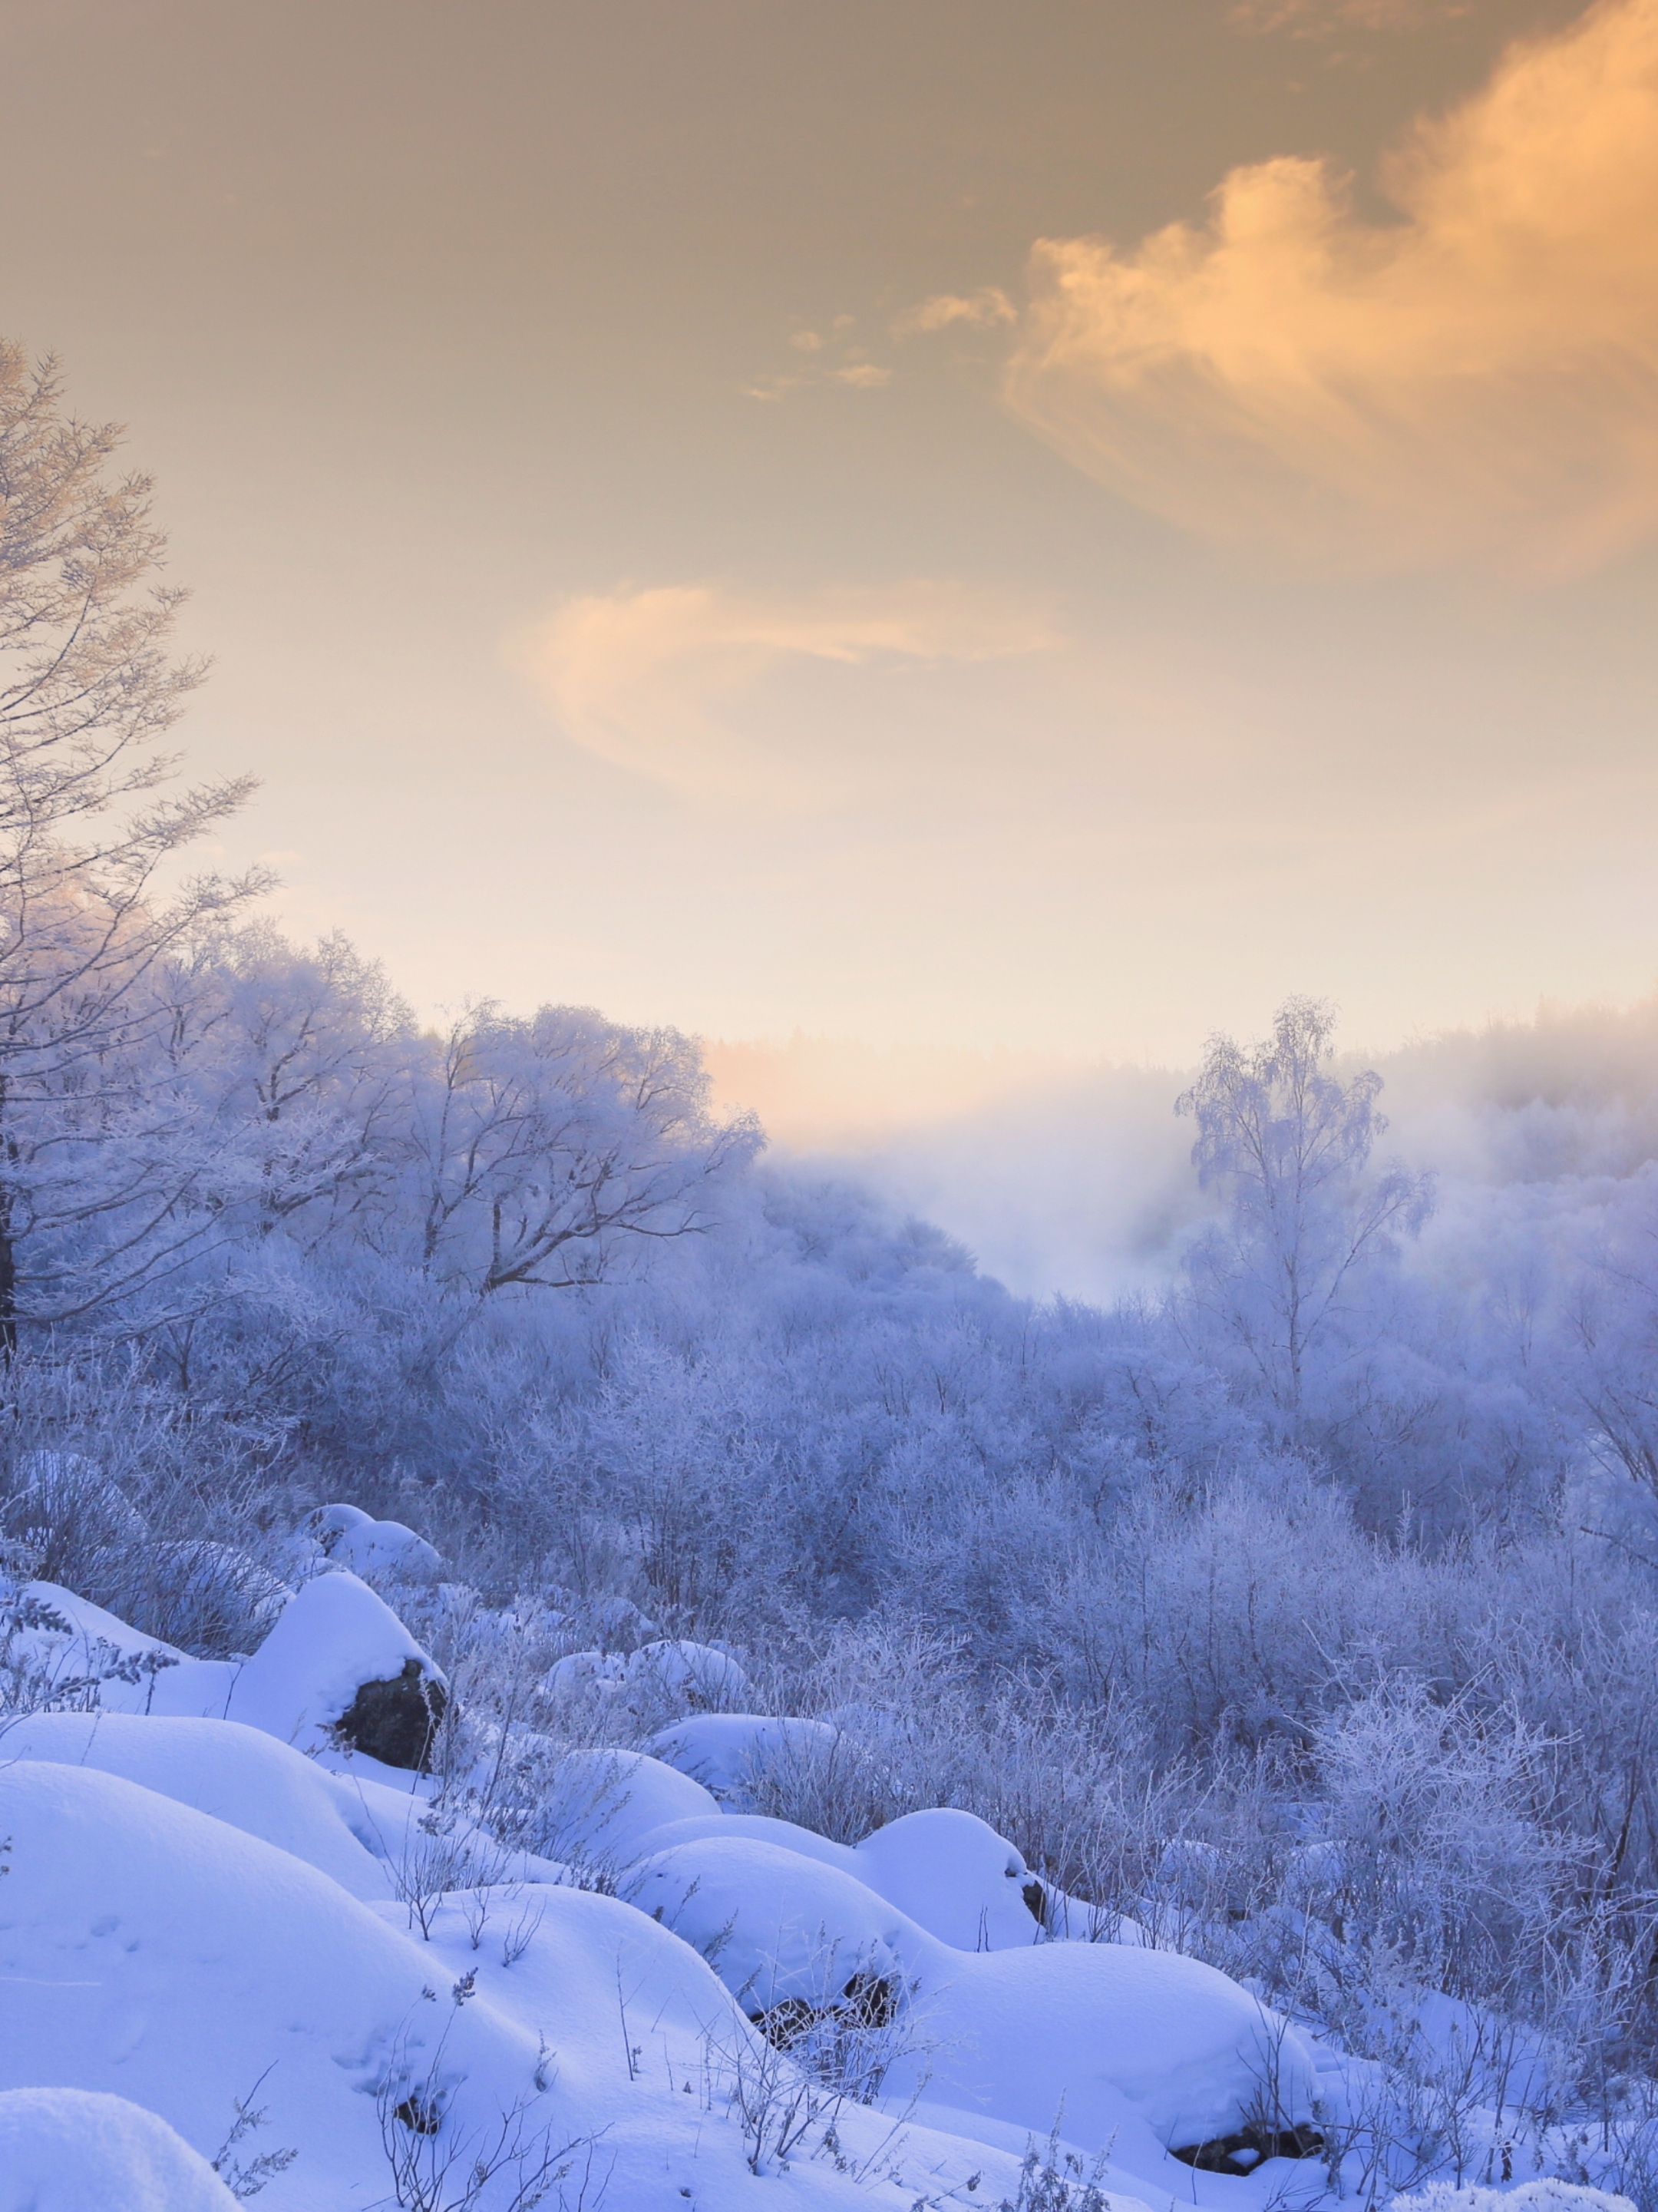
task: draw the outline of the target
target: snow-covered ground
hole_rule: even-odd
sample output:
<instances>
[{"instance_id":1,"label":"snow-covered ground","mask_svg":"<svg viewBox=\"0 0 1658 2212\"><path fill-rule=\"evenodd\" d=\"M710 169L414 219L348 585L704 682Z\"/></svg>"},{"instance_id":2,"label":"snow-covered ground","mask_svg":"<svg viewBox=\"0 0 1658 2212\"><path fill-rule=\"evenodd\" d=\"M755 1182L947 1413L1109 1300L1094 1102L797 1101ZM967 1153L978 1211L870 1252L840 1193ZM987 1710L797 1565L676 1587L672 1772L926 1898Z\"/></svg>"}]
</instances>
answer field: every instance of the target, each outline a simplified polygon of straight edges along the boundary
<instances>
[{"instance_id":1,"label":"snow-covered ground","mask_svg":"<svg viewBox=\"0 0 1658 2212\"><path fill-rule=\"evenodd\" d=\"M15 1710L0 1730L0 2212L199 2212L257 2196L275 2212L392 2206L486 2211L893 2203L1072 2208L1312 2204L1328 2179L1315 2136L1348 2092L1345 2063L1218 1971L1117 1927L1118 1941L1066 1940L1084 1923L982 1820L949 1808L913 1813L851 1846L743 1808L754 1758L809 1723L768 1716L693 1714L639 1751L545 1749L559 1860L507 1850L446 1805L415 1753L400 1765L355 1747L365 1712L406 1723L441 1705L441 1674L392 1608L341 1564L338 1544L246 1662L192 1661L48 1584L26 1589L10 1659ZM561 1678L741 1693L747 1682L724 1654L660 1644L619 1665L585 1654ZM330 1530L366 1568L384 1564L407 1535L355 1519ZM1227 2174L1172 2157L1251 2130Z\"/></svg>"}]
</instances>

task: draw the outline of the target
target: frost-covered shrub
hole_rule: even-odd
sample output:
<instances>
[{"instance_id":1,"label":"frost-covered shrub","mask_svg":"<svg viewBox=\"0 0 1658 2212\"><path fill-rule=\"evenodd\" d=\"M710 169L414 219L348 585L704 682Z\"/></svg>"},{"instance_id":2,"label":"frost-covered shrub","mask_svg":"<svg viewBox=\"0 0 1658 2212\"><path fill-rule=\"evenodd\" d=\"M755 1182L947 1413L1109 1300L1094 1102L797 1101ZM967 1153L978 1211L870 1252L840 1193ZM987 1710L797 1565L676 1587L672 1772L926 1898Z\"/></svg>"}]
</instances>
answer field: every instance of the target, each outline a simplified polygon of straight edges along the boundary
<instances>
[{"instance_id":1,"label":"frost-covered shrub","mask_svg":"<svg viewBox=\"0 0 1658 2212\"><path fill-rule=\"evenodd\" d=\"M150 1534L143 1517L96 1462L77 1452L35 1449L21 1452L13 1462L10 1486L0 1506L5 1534L27 1544L35 1553L39 1577L85 1593L121 1574Z\"/></svg>"}]
</instances>

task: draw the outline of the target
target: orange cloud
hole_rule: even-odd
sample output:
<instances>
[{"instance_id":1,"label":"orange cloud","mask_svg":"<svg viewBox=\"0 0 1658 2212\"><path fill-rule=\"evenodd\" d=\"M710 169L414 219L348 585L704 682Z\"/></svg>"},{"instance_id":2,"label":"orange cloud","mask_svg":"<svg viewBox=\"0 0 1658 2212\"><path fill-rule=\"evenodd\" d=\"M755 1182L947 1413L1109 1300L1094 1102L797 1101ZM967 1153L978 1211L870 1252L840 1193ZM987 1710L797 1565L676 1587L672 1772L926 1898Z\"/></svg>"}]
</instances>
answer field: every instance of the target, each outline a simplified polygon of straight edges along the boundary
<instances>
[{"instance_id":1,"label":"orange cloud","mask_svg":"<svg viewBox=\"0 0 1658 2212\"><path fill-rule=\"evenodd\" d=\"M512 648L512 659L547 700L570 738L611 763L701 797L788 808L810 804L829 793L845 765L775 733L810 726L811 716L777 704L776 685L824 664L865 671L874 684L900 667L981 661L1034 651L1054 641L1040 614L977 587L945 581L916 581L889 588L762 595L695 585L621 591L574 599ZM879 720L881 702L865 696L863 718Z\"/></svg>"},{"instance_id":2,"label":"orange cloud","mask_svg":"<svg viewBox=\"0 0 1658 2212\"><path fill-rule=\"evenodd\" d=\"M1344 181L1323 161L1287 157L1233 171L1217 192L1207 225L1173 224L1126 255L1099 237L1039 242L1032 296L1005 387L1013 410L1084 469L1138 503L1198 532L1365 565L1408 565L1491 548L1535 569L1582 568L1645 538L1658 526L1658 0L1600 0L1568 33L1512 48L1485 88L1445 118L1420 125L1388 165L1382 182L1402 221L1371 225L1354 216Z\"/></svg>"},{"instance_id":3,"label":"orange cloud","mask_svg":"<svg viewBox=\"0 0 1658 2212\"><path fill-rule=\"evenodd\" d=\"M894 326L896 335L906 336L932 333L954 325L986 328L1017 320L1017 310L1000 288L987 286L969 295L934 295L898 319Z\"/></svg>"}]
</instances>

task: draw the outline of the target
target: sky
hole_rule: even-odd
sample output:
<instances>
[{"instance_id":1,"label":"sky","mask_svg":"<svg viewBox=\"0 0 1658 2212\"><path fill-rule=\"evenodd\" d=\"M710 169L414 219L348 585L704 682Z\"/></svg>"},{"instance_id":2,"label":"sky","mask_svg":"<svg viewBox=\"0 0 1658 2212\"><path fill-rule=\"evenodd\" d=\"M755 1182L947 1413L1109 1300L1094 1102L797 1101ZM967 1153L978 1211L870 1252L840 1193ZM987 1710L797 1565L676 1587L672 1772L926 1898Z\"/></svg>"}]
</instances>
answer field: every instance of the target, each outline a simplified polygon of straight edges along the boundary
<instances>
[{"instance_id":1,"label":"sky","mask_svg":"<svg viewBox=\"0 0 1658 2212\"><path fill-rule=\"evenodd\" d=\"M78 407L129 425L128 458L155 474L192 644L217 664L183 728L192 768L263 777L223 855L271 861L295 933L343 927L422 1006L569 1001L726 1041L829 1037L937 1068L1071 1060L1187 1065L1217 1026L1254 1033L1288 991L1338 1000L1349 1041L1376 1046L1554 1000L1637 1000L1658 977L1658 0L0 0L8 147L0 174L0 331L62 356Z\"/></svg>"}]
</instances>

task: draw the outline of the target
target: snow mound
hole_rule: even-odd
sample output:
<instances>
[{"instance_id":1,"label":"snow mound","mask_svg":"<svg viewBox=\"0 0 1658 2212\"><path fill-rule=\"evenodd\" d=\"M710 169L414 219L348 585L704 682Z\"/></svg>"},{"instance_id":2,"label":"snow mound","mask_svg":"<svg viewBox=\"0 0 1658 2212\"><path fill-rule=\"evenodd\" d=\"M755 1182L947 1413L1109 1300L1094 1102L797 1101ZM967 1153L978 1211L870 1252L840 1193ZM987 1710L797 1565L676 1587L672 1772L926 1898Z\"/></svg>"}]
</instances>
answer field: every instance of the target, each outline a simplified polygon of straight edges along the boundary
<instances>
[{"instance_id":1,"label":"snow mound","mask_svg":"<svg viewBox=\"0 0 1658 2212\"><path fill-rule=\"evenodd\" d=\"M1503 2189L1436 2182L1413 2194L1394 2197L1388 2212L1636 2212L1631 2198L1557 2179L1540 2179Z\"/></svg>"},{"instance_id":2,"label":"snow mound","mask_svg":"<svg viewBox=\"0 0 1658 2212\"><path fill-rule=\"evenodd\" d=\"M23 1607L39 1610L41 1625L21 1629L12 1642L12 1660L57 1686L73 1678L96 1677L118 1664L135 1673L140 1662L147 1661L153 1667L210 1663L190 1662L179 1650L134 1629L112 1613L59 1585L47 1581L31 1581L19 1593Z\"/></svg>"},{"instance_id":3,"label":"snow mound","mask_svg":"<svg viewBox=\"0 0 1658 2212\"><path fill-rule=\"evenodd\" d=\"M0 1760L21 1759L85 1767L121 1778L264 1840L323 1873L359 1899L386 1898L393 1893L385 1856L392 1855L407 1822L407 1801L396 1801L398 1823L391 1848L381 1841L388 1808L368 1809L365 1796L270 1735L234 1721L62 1711L25 1716L0 1735Z\"/></svg>"},{"instance_id":4,"label":"snow mound","mask_svg":"<svg viewBox=\"0 0 1658 2212\"><path fill-rule=\"evenodd\" d=\"M647 1714L654 1708L656 1717L676 1703L687 1712L697 1712L746 1697L750 1685L740 1665L725 1651L684 1638L647 1643L626 1657L598 1650L568 1653L555 1662L544 1679L543 1690L556 1703L595 1689L638 1713Z\"/></svg>"},{"instance_id":5,"label":"snow mound","mask_svg":"<svg viewBox=\"0 0 1658 2212\"><path fill-rule=\"evenodd\" d=\"M377 1520L361 1510L343 1503L318 1508L306 1524L330 1559L359 1575L379 1574L391 1579L416 1583L435 1583L442 1571L442 1560L433 1545L400 1522Z\"/></svg>"},{"instance_id":6,"label":"snow mound","mask_svg":"<svg viewBox=\"0 0 1658 2212\"><path fill-rule=\"evenodd\" d=\"M762 1815L726 1811L681 1819L635 1839L641 1856L658 1856L683 1844L744 1838L835 1869L855 1881L947 1945L971 1951L1030 1946L1045 1939L1039 1906L1046 1909L1047 1893L1016 1850L977 1816L943 1808L907 1815L849 1847L793 1823Z\"/></svg>"},{"instance_id":7,"label":"snow mound","mask_svg":"<svg viewBox=\"0 0 1658 2212\"><path fill-rule=\"evenodd\" d=\"M747 1695L750 1686L742 1667L726 1653L710 1646L682 1638L647 1643L634 1653L627 1663L629 1680L654 1683L665 1692L680 1697L691 1707L706 1709Z\"/></svg>"},{"instance_id":8,"label":"snow mound","mask_svg":"<svg viewBox=\"0 0 1658 2212\"><path fill-rule=\"evenodd\" d=\"M833 1749L838 1733L829 1723L800 1718L708 1713L697 1715L660 1732L646 1747L653 1757L691 1777L738 1810L750 1810L753 1781L759 1769L790 1759L822 1756Z\"/></svg>"},{"instance_id":9,"label":"snow mound","mask_svg":"<svg viewBox=\"0 0 1658 2212\"><path fill-rule=\"evenodd\" d=\"M554 1771L545 1802L546 1830L559 1856L568 1860L624 1867L639 1856L652 1833L683 1819L719 1814L719 1805L708 1790L688 1776L647 1754L613 1749L590 1749L568 1752Z\"/></svg>"},{"instance_id":10,"label":"snow mound","mask_svg":"<svg viewBox=\"0 0 1658 2212\"><path fill-rule=\"evenodd\" d=\"M755 2017L790 2003L823 2010L856 1988L881 1984L880 2007L899 2028L888 2087L921 2087L939 2102L1045 2135L1063 2106L1066 2135L1092 2150L1117 2138L1117 2158L1135 2171L1160 2163L1163 2151L1209 2141L1242 2126L1272 2079L1287 2115L1297 2122L1312 2118L1315 2063L1303 2038L1218 1971L1180 1954L1104 1944L1042 1944L981 1952L951 1948L849 1873L749 1835L708 1832L644 1859L626 1885L630 1899L704 1954L744 2010Z\"/></svg>"},{"instance_id":11,"label":"snow mound","mask_svg":"<svg viewBox=\"0 0 1658 2212\"><path fill-rule=\"evenodd\" d=\"M197 2148L219 2143L255 2083L271 2118L256 2148L298 2148L292 2184L271 2185L270 2203L331 2203L322 2178L385 2179L374 2092L400 2067L419 2071L443 2044L444 2063L471 2079L454 2094L463 2108L468 2094L501 2108L531 2091L538 2057L534 2042L489 2008L425 1997L432 1971L419 1948L313 1867L224 1823L115 1776L58 1764L19 1762L0 1771L0 1832L11 1839L0 1948L7 2002L0 2009L0 2088L65 2084L127 2095L157 2113Z\"/></svg>"},{"instance_id":12,"label":"snow mound","mask_svg":"<svg viewBox=\"0 0 1658 2212\"><path fill-rule=\"evenodd\" d=\"M117 2095L64 2088L28 2088L0 2092L0 2212L230 2212L238 2202L208 2163L158 2116Z\"/></svg>"},{"instance_id":13,"label":"snow mound","mask_svg":"<svg viewBox=\"0 0 1658 2212\"><path fill-rule=\"evenodd\" d=\"M819 2008L835 2001L855 1976L876 1977L899 1989L919 1967L926 1939L892 1907L847 1874L752 1838L710 1836L648 1858L634 1870L624 1888L629 1900L706 1956L743 2008L753 2018L793 1999Z\"/></svg>"},{"instance_id":14,"label":"snow mound","mask_svg":"<svg viewBox=\"0 0 1658 2212\"><path fill-rule=\"evenodd\" d=\"M656 1856L678 1844L714 1838L739 1837L769 1844L823 1865L831 1866L873 1887L853 1849L792 1822L763 1815L717 1810L677 1820L644 1836L639 1856Z\"/></svg>"},{"instance_id":15,"label":"snow mound","mask_svg":"<svg viewBox=\"0 0 1658 2212\"><path fill-rule=\"evenodd\" d=\"M1046 1893L1018 1852L983 1820L963 1810L937 1808L913 1812L876 1831L857 1844L854 1854L860 1879L933 1936L956 1948L977 1951L1029 1946L1042 1940Z\"/></svg>"},{"instance_id":16,"label":"snow mound","mask_svg":"<svg viewBox=\"0 0 1658 2212\"><path fill-rule=\"evenodd\" d=\"M270 2212L336 2212L392 2199L385 2134L404 2155L455 2156L457 2173L520 2120L531 2140L571 2160L571 2193L621 2206L694 2200L715 2212L748 2200L753 2185L744 2102L775 2059L701 1960L666 1930L620 1900L572 1889L513 1887L463 1893L428 1905L429 1942L413 1937L400 1905L359 1903L319 1872L256 1838L126 1780L76 1765L20 1760L0 1771L0 1834L11 1841L0 1937L0 2090L71 2088L131 2099L201 2153L226 2140L237 2104L253 2092L267 2118L246 2150L297 2154L259 2196ZM911 2197L963 2190L974 2172L992 2172L1004 2193L1015 2185L1016 2161L921 2133L903 2154ZM768 2168L780 2206L853 2208L866 2196L825 2156ZM93 2197L42 2197L43 2212L149 2212L137 2190L101 2179ZM891 2121L853 2107L836 2121L849 2157L872 2158L891 2134ZM197 2212L183 2186L155 2200L170 2212Z\"/></svg>"}]
</instances>

